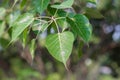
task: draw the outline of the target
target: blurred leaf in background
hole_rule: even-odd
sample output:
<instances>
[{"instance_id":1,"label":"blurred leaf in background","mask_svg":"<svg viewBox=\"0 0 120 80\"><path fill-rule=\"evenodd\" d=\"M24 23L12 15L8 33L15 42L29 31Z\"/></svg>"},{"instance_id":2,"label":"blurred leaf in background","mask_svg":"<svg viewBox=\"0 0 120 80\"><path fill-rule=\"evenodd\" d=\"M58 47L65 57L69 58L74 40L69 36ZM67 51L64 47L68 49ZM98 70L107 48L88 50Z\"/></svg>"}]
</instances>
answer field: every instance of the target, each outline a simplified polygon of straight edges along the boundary
<instances>
[{"instance_id":1,"label":"blurred leaf in background","mask_svg":"<svg viewBox=\"0 0 120 80\"><path fill-rule=\"evenodd\" d=\"M16 4L14 4L14 0L0 0L0 80L120 80L120 22L120 0L18 0ZM61 53L60 49L57 48L60 47L60 41L65 42L61 45L68 45L70 49L63 47L61 48L66 52L70 52L65 59L64 64L65 62L69 71L66 70L63 64L59 62L60 61L63 62L61 56L56 55L57 52ZM56 22L57 22L60 33L58 33L54 23L55 22L51 23L51 16L53 20L57 18ZM9 46L5 47L10 43L11 32L12 34L12 39L13 43ZM48 51L45 47L46 37L51 40L47 40ZM59 44L50 46L49 42ZM58 61L53 58L52 56L56 56L54 57L60 60ZM73 43L73 33L74 33L75 38ZM14 27L15 32L11 29ZM66 34L70 36L64 37ZM88 44L84 44L84 40ZM62 39L58 38L62 36ZM13 5L15 6L11 9ZM48 36L50 34L53 36ZM49 54L50 51L52 55ZM70 45L73 44L73 46ZM89 48L88 46L89 43ZM24 45L24 50L23 48ZM32 54L32 59L31 57Z\"/></svg>"}]
</instances>

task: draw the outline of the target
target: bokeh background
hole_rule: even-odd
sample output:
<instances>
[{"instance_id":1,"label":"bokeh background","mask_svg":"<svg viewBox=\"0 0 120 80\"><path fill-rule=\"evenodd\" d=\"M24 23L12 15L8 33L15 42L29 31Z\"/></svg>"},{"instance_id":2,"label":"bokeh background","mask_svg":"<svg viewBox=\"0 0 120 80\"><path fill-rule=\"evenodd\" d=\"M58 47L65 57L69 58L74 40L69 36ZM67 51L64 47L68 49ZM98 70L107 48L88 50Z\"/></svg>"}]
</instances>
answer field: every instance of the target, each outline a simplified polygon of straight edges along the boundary
<instances>
[{"instance_id":1,"label":"bokeh background","mask_svg":"<svg viewBox=\"0 0 120 80\"><path fill-rule=\"evenodd\" d=\"M75 40L73 50L71 55L67 63L69 70L69 71L66 70L63 64L55 60L48 52L44 45L46 33L41 34L37 44L37 47L35 51L35 57L33 61L32 61L30 53L28 49L28 48L23 49L21 45L20 41L18 41L14 43L7 48L5 48L5 45L9 42L7 29L6 28L4 32L1 26L9 27L8 26L8 22L9 22L7 18L10 14L8 14L9 11L14 2L14 0L0 0L0 75L0 80L120 80L120 0L96 0L96 1L96 3L90 1L95 1L95 0L75 0L73 7L74 8L76 13L78 13L85 14L89 19L93 27L93 32L89 45L85 44L78 38ZM32 4L32 0L25 0L26 2L23 7L19 7L21 6L23 0L19 0L16 4L14 8L14 11L19 12L17 13L18 15L20 11L23 12L32 9L31 2ZM55 2L59 2L64 0L51 0L51 4ZM5 8L7 11L2 10L1 8ZM32 31L30 36L33 36ZM55 32L53 31L51 30L51 32ZM5 34L1 35L3 33Z\"/></svg>"}]
</instances>

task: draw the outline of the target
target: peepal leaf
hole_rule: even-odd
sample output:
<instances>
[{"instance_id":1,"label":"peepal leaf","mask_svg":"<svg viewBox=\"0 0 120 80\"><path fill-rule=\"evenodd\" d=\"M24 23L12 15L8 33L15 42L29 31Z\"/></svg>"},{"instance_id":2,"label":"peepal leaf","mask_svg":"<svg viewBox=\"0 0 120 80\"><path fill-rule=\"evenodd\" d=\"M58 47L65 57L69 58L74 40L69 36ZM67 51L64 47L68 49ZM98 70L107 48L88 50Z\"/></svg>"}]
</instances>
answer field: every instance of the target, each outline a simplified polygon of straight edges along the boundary
<instances>
[{"instance_id":1,"label":"peepal leaf","mask_svg":"<svg viewBox=\"0 0 120 80\"><path fill-rule=\"evenodd\" d=\"M38 11L41 15L43 12L47 7L50 1L51 0L33 0L34 9L35 9L37 13Z\"/></svg>"},{"instance_id":2,"label":"peepal leaf","mask_svg":"<svg viewBox=\"0 0 120 80\"><path fill-rule=\"evenodd\" d=\"M71 25L71 28L74 33L78 35L86 42L88 42L91 36L92 32L92 28L91 23L90 25L88 18L87 20L87 16L86 18L85 16L81 14L78 14L76 15L72 18L67 18L68 23Z\"/></svg>"},{"instance_id":3,"label":"peepal leaf","mask_svg":"<svg viewBox=\"0 0 120 80\"><path fill-rule=\"evenodd\" d=\"M72 33L67 31L67 32L60 33L54 34L49 35L46 39L46 47L52 56L59 61L64 63L65 66L66 64L66 62L69 57L71 53L74 39L74 37Z\"/></svg>"},{"instance_id":4,"label":"peepal leaf","mask_svg":"<svg viewBox=\"0 0 120 80\"><path fill-rule=\"evenodd\" d=\"M63 2L64 3L52 5L51 7L59 9L71 8L72 4L73 6L74 0L67 0Z\"/></svg>"},{"instance_id":5,"label":"peepal leaf","mask_svg":"<svg viewBox=\"0 0 120 80\"><path fill-rule=\"evenodd\" d=\"M32 23L34 19L33 15L29 13L26 13L18 17L16 21L14 23L13 21L12 30L12 38L11 42L17 39L17 38L28 26Z\"/></svg>"}]
</instances>

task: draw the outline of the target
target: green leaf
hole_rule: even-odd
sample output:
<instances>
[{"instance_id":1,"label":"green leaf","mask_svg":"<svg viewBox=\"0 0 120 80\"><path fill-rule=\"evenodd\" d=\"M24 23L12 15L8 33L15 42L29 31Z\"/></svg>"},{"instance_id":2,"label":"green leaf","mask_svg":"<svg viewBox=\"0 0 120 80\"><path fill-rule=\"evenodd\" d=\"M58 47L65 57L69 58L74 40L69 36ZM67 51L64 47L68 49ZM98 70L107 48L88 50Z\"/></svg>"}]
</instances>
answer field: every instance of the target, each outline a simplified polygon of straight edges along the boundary
<instances>
[{"instance_id":1,"label":"green leaf","mask_svg":"<svg viewBox=\"0 0 120 80\"><path fill-rule=\"evenodd\" d=\"M72 18L67 18L68 23L71 25L71 28L74 33L78 35L86 42L88 42L91 36L92 30L91 23L90 25L88 18L87 20L87 16L86 18L85 16L81 14L78 14L76 15Z\"/></svg>"},{"instance_id":2,"label":"green leaf","mask_svg":"<svg viewBox=\"0 0 120 80\"><path fill-rule=\"evenodd\" d=\"M96 1L98 0L88 0L86 1L94 4L96 4Z\"/></svg>"},{"instance_id":3,"label":"green leaf","mask_svg":"<svg viewBox=\"0 0 120 80\"><path fill-rule=\"evenodd\" d=\"M5 22L4 21L0 21L0 36L1 38L3 34L5 29Z\"/></svg>"},{"instance_id":4,"label":"green leaf","mask_svg":"<svg viewBox=\"0 0 120 80\"><path fill-rule=\"evenodd\" d=\"M69 13L65 11L62 9L57 9L59 10L56 9L49 6L48 6L47 10L50 16L54 16L53 15L56 17L68 17L66 16L72 17L72 16L76 14L74 13L69 12L71 13ZM57 10L57 11L56 15L54 15L56 11Z\"/></svg>"},{"instance_id":5,"label":"green leaf","mask_svg":"<svg viewBox=\"0 0 120 80\"><path fill-rule=\"evenodd\" d=\"M22 39L23 43L22 42L23 45L23 47L24 49L27 43L28 37L29 32L27 28L23 31L22 35Z\"/></svg>"},{"instance_id":6,"label":"green leaf","mask_svg":"<svg viewBox=\"0 0 120 80\"><path fill-rule=\"evenodd\" d=\"M46 47L52 56L59 61L64 63L65 66L66 64L66 62L69 57L71 53L73 44L74 38L73 34L70 32L64 32L62 33L52 34L47 37L46 40Z\"/></svg>"},{"instance_id":7,"label":"green leaf","mask_svg":"<svg viewBox=\"0 0 120 80\"><path fill-rule=\"evenodd\" d=\"M52 5L51 7L59 9L71 8L74 2L74 0L67 0L63 2L64 3Z\"/></svg>"},{"instance_id":8,"label":"green leaf","mask_svg":"<svg viewBox=\"0 0 120 80\"><path fill-rule=\"evenodd\" d=\"M22 0L20 5L20 9L23 9L25 6L27 2L27 0Z\"/></svg>"},{"instance_id":9,"label":"green leaf","mask_svg":"<svg viewBox=\"0 0 120 80\"><path fill-rule=\"evenodd\" d=\"M61 12L57 11L60 13L56 14L59 16L57 17L63 17L65 18L57 19L58 26L59 25L63 30L63 31L69 27L66 19L67 15L68 17L72 17L76 14L70 13L66 13L62 11Z\"/></svg>"},{"instance_id":10,"label":"green leaf","mask_svg":"<svg viewBox=\"0 0 120 80\"><path fill-rule=\"evenodd\" d=\"M12 38L11 42L17 39L17 38L28 26L32 23L34 19L33 15L29 13L26 13L18 17L18 19L13 23L12 28Z\"/></svg>"},{"instance_id":11,"label":"green leaf","mask_svg":"<svg viewBox=\"0 0 120 80\"><path fill-rule=\"evenodd\" d=\"M33 60L34 58L35 46L35 39L33 39L32 41L31 39L30 48L30 52Z\"/></svg>"},{"instance_id":12,"label":"green leaf","mask_svg":"<svg viewBox=\"0 0 120 80\"><path fill-rule=\"evenodd\" d=\"M6 9L1 7L0 8L0 20L3 20L5 15L6 15Z\"/></svg>"},{"instance_id":13,"label":"green leaf","mask_svg":"<svg viewBox=\"0 0 120 80\"><path fill-rule=\"evenodd\" d=\"M43 12L47 7L50 1L51 0L33 0L33 3L35 11L40 13L41 15Z\"/></svg>"},{"instance_id":14,"label":"green leaf","mask_svg":"<svg viewBox=\"0 0 120 80\"><path fill-rule=\"evenodd\" d=\"M7 18L7 22L9 25L10 28L15 20L16 22L16 20L20 15L21 14L20 11L14 11L14 12L8 15Z\"/></svg>"}]
</instances>

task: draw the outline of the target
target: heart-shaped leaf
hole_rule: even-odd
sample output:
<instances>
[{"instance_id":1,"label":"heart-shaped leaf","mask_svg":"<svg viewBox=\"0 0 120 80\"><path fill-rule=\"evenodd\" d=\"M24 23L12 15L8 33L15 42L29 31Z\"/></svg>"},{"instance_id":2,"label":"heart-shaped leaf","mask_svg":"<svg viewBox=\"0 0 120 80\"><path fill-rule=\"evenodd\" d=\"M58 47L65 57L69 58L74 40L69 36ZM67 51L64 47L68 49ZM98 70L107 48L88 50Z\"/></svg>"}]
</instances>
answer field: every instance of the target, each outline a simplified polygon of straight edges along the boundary
<instances>
[{"instance_id":1,"label":"heart-shaped leaf","mask_svg":"<svg viewBox=\"0 0 120 80\"><path fill-rule=\"evenodd\" d=\"M64 63L65 66L66 64L66 62L69 57L71 53L74 39L74 37L72 33L67 31L67 32L60 33L54 34L49 35L46 39L46 47L52 56L59 61Z\"/></svg>"},{"instance_id":2,"label":"heart-shaped leaf","mask_svg":"<svg viewBox=\"0 0 120 80\"><path fill-rule=\"evenodd\" d=\"M71 8L72 4L73 6L74 0L67 0L63 2L64 3L52 5L51 7L59 9Z\"/></svg>"},{"instance_id":3,"label":"heart-shaped leaf","mask_svg":"<svg viewBox=\"0 0 120 80\"><path fill-rule=\"evenodd\" d=\"M85 16L81 14L78 14L76 15L72 18L67 18L68 23L71 25L71 28L74 33L78 35L86 42L88 42L91 36L92 30L92 28L91 23L90 25L88 18L87 20L87 16L86 18Z\"/></svg>"},{"instance_id":4,"label":"heart-shaped leaf","mask_svg":"<svg viewBox=\"0 0 120 80\"><path fill-rule=\"evenodd\" d=\"M18 18L14 23L13 21L12 30L12 38L11 42L17 39L17 38L28 26L32 23L34 19L33 15L29 13L26 13L22 15L18 17Z\"/></svg>"}]
</instances>

